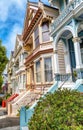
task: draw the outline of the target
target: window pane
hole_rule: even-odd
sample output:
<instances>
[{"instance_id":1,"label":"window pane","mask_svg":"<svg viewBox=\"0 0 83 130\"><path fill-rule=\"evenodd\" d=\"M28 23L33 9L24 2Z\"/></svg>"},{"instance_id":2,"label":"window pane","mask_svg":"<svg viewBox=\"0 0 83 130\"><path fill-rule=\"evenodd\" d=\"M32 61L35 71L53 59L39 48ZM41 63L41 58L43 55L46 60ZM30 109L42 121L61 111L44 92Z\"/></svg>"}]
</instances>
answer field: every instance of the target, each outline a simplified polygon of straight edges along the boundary
<instances>
[{"instance_id":1,"label":"window pane","mask_svg":"<svg viewBox=\"0 0 83 130\"><path fill-rule=\"evenodd\" d=\"M42 25L42 40L43 42L48 41L50 40L49 29L49 23L48 22L44 22Z\"/></svg>"},{"instance_id":2,"label":"window pane","mask_svg":"<svg viewBox=\"0 0 83 130\"><path fill-rule=\"evenodd\" d=\"M39 31L38 27L37 27L34 32L35 45L36 48L39 44Z\"/></svg>"},{"instance_id":3,"label":"window pane","mask_svg":"<svg viewBox=\"0 0 83 130\"><path fill-rule=\"evenodd\" d=\"M36 82L41 82L41 78L40 67L40 61L37 61L36 64Z\"/></svg>"},{"instance_id":4,"label":"window pane","mask_svg":"<svg viewBox=\"0 0 83 130\"><path fill-rule=\"evenodd\" d=\"M81 55L82 65L83 63L83 40L82 38L82 43L80 43L80 47Z\"/></svg>"},{"instance_id":5,"label":"window pane","mask_svg":"<svg viewBox=\"0 0 83 130\"><path fill-rule=\"evenodd\" d=\"M38 26L35 30L35 33L34 31L35 39L39 34Z\"/></svg>"},{"instance_id":6,"label":"window pane","mask_svg":"<svg viewBox=\"0 0 83 130\"><path fill-rule=\"evenodd\" d=\"M43 40L42 38L43 42L51 40L50 39L50 37L49 32L43 32L42 35Z\"/></svg>"},{"instance_id":7,"label":"window pane","mask_svg":"<svg viewBox=\"0 0 83 130\"><path fill-rule=\"evenodd\" d=\"M49 30L49 26L48 22L46 22L42 24L42 32L47 31Z\"/></svg>"},{"instance_id":8,"label":"window pane","mask_svg":"<svg viewBox=\"0 0 83 130\"><path fill-rule=\"evenodd\" d=\"M23 82L27 81L26 80L26 76L27 75L23 74Z\"/></svg>"},{"instance_id":9,"label":"window pane","mask_svg":"<svg viewBox=\"0 0 83 130\"><path fill-rule=\"evenodd\" d=\"M35 40L35 46L36 48L39 44L39 38L38 36Z\"/></svg>"},{"instance_id":10,"label":"window pane","mask_svg":"<svg viewBox=\"0 0 83 130\"><path fill-rule=\"evenodd\" d=\"M51 57L47 58L45 58L44 61L45 74L45 81L48 82L52 81L53 79L52 74L53 76L52 71L52 64Z\"/></svg>"}]
</instances>

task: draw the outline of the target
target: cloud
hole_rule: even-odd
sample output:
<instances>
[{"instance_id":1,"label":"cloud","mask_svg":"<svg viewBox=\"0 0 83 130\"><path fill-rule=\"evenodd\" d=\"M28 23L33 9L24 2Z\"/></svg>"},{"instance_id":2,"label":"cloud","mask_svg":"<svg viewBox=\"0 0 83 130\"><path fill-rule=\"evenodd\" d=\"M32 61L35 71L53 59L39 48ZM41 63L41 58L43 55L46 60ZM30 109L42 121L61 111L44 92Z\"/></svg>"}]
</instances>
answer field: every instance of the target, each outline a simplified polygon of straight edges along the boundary
<instances>
[{"instance_id":1,"label":"cloud","mask_svg":"<svg viewBox=\"0 0 83 130\"><path fill-rule=\"evenodd\" d=\"M17 24L15 24L12 28L12 29L9 34L7 38L4 43L3 43L7 50L7 56L9 57L10 56L10 52L13 50L14 50L16 40L16 36L17 34L21 34L22 30L22 27Z\"/></svg>"},{"instance_id":2,"label":"cloud","mask_svg":"<svg viewBox=\"0 0 83 130\"><path fill-rule=\"evenodd\" d=\"M10 54L11 50L14 50L15 43L16 37L16 35L20 33L21 35L23 27L23 23L25 15L26 7L27 0L0 0L0 37L3 41L3 44L6 46L7 50L7 56L10 57ZM48 0L41 0L45 3L47 3ZM38 0L29 0L31 1L38 2Z\"/></svg>"},{"instance_id":3,"label":"cloud","mask_svg":"<svg viewBox=\"0 0 83 130\"><path fill-rule=\"evenodd\" d=\"M9 14L11 13L10 10L11 7L14 7L15 7L15 8L11 8L13 9L11 11L14 10L16 8L18 9L19 10L20 9L21 10L25 9L26 1L27 0L8 0L10 1L6 0L0 0L0 20L4 22L5 21L7 20Z\"/></svg>"},{"instance_id":4,"label":"cloud","mask_svg":"<svg viewBox=\"0 0 83 130\"><path fill-rule=\"evenodd\" d=\"M6 0L0 0L0 39L2 39L3 45L5 45L7 49L7 56L9 57L11 50L14 50L16 36L17 34L22 32L23 23L25 14L26 4L27 0L8 0L10 1Z\"/></svg>"}]
</instances>

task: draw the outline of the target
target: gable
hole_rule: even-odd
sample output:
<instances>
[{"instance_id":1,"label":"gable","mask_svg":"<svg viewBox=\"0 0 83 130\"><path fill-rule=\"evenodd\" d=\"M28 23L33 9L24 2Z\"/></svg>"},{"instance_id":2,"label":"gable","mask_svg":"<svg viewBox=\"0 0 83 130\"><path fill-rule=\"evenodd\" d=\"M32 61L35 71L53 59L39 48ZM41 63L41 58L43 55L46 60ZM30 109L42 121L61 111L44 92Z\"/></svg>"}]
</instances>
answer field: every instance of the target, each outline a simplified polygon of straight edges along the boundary
<instances>
[{"instance_id":1,"label":"gable","mask_svg":"<svg viewBox=\"0 0 83 130\"><path fill-rule=\"evenodd\" d=\"M38 9L38 5L36 4L30 3L30 1L27 5L27 8L26 13L24 26L23 33L24 33L29 26L31 22L31 21L35 15Z\"/></svg>"},{"instance_id":2,"label":"gable","mask_svg":"<svg viewBox=\"0 0 83 130\"><path fill-rule=\"evenodd\" d=\"M19 49L19 47L23 46L21 44L21 35L17 35L16 38L15 46L14 53L14 57L15 55Z\"/></svg>"}]
</instances>

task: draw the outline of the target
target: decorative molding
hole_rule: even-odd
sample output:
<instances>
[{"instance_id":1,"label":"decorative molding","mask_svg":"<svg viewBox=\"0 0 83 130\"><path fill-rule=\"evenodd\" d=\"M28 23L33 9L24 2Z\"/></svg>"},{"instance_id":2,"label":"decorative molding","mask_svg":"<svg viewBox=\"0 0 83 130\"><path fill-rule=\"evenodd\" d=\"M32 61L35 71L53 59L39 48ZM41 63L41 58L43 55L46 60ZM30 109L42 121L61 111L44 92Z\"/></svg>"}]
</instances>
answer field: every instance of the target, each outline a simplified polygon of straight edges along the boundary
<instances>
[{"instance_id":1,"label":"decorative molding","mask_svg":"<svg viewBox=\"0 0 83 130\"><path fill-rule=\"evenodd\" d=\"M53 53L57 54L58 52L58 50L54 50Z\"/></svg>"},{"instance_id":2,"label":"decorative molding","mask_svg":"<svg viewBox=\"0 0 83 130\"><path fill-rule=\"evenodd\" d=\"M79 0L79 3L78 0L74 0L70 2L66 9L64 9L62 13L55 19L51 26L51 35L53 36L55 32L57 32L59 29L60 28L70 19L71 19L74 14L74 12L76 9L79 10L77 8L82 4L83 0Z\"/></svg>"},{"instance_id":3,"label":"decorative molding","mask_svg":"<svg viewBox=\"0 0 83 130\"><path fill-rule=\"evenodd\" d=\"M76 43L80 42L80 38L79 37L75 37L71 40L75 43Z\"/></svg>"}]
</instances>

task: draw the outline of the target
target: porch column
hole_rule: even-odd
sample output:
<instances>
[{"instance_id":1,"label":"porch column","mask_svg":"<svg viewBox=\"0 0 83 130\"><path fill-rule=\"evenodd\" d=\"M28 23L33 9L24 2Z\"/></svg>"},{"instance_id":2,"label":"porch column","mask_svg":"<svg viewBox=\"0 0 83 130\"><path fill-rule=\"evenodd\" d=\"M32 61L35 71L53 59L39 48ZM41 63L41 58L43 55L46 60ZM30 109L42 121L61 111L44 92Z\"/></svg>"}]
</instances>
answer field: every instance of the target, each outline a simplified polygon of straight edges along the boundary
<instances>
[{"instance_id":1,"label":"porch column","mask_svg":"<svg viewBox=\"0 0 83 130\"><path fill-rule=\"evenodd\" d=\"M80 38L77 37L73 38L75 52L76 65L77 77L79 79L83 79L83 70L82 67L83 69L82 63L80 49L80 45L79 41L80 43Z\"/></svg>"},{"instance_id":2,"label":"porch column","mask_svg":"<svg viewBox=\"0 0 83 130\"><path fill-rule=\"evenodd\" d=\"M54 50L54 73L57 74L59 73L59 69L58 58L58 50Z\"/></svg>"},{"instance_id":3,"label":"porch column","mask_svg":"<svg viewBox=\"0 0 83 130\"><path fill-rule=\"evenodd\" d=\"M80 49L80 42L79 44L80 38L78 37L74 37L73 39L75 52L76 65L76 69L80 69L82 66L81 56Z\"/></svg>"}]
</instances>

